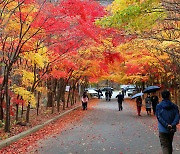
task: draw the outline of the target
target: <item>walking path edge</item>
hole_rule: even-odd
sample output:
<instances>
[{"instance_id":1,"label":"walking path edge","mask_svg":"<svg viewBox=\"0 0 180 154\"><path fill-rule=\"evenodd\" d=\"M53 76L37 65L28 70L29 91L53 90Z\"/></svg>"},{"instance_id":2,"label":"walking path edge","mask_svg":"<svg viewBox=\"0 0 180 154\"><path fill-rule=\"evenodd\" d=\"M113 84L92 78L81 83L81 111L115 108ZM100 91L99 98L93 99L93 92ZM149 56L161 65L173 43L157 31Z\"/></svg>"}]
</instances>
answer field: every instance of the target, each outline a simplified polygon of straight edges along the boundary
<instances>
[{"instance_id":1,"label":"walking path edge","mask_svg":"<svg viewBox=\"0 0 180 154\"><path fill-rule=\"evenodd\" d=\"M0 142L0 149L1 149L17 141L18 140L23 138L39 130L50 123L57 120L61 117L75 110L80 107L82 106L80 105L78 106L77 106L74 108L64 112L64 113L61 114L41 124L33 127L32 128L22 132L16 135L4 140Z\"/></svg>"}]
</instances>

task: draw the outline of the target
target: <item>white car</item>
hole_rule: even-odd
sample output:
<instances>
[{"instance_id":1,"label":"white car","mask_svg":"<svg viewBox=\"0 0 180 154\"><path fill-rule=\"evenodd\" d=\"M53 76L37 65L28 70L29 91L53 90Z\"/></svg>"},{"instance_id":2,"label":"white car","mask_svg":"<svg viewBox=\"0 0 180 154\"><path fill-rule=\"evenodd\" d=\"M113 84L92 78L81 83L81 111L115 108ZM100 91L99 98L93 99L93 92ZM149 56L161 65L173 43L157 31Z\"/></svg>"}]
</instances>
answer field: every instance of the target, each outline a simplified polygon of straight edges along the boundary
<instances>
[{"instance_id":1,"label":"white car","mask_svg":"<svg viewBox=\"0 0 180 154\"><path fill-rule=\"evenodd\" d=\"M87 92L87 94L88 94L92 97L98 97L98 92L93 88L88 88L84 90L88 91Z\"/></svg>"},{"instance_id":2,"label":"white car","mask_svg":"<svg viewBox=\"0 0 180 154\"><path fill-rule=\"evenodd\" d=\"M135 94L137 91L136 89L128 89L126 93L128 95L126 96L131 96Z\"/></svg>"}]
</instances>

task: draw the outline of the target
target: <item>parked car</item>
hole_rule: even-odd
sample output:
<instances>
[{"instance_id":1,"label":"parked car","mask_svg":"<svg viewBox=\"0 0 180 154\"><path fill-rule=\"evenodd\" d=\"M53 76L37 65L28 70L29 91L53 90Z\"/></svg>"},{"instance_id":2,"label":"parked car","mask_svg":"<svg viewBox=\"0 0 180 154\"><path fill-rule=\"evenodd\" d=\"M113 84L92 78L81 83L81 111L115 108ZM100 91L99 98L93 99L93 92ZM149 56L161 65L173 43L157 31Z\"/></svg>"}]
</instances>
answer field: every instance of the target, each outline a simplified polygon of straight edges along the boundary
<instances>
[{"instance_id":1,"label":"parked car","mask_svg":"<svg viewBox=\"0 0 180 154\"><path fill-rule=\"evenodd\" d=\"M137 94L137 90L133 88L134 89L128 89L126 92L127 96L131 96L135 94L136 92Z\"/></svg>"},{"instance_id":2,"label":"parked car","mask_svg":"<svg viewBox=\"0 0 180 154\"><path fill-rule=\"evenodd\" d=\"M98 93L96 89L92 88L86 88L88 89L84 89L88 92L86 93L90 95L90 97L98 97Z\"/></svg>"}]
</instances>

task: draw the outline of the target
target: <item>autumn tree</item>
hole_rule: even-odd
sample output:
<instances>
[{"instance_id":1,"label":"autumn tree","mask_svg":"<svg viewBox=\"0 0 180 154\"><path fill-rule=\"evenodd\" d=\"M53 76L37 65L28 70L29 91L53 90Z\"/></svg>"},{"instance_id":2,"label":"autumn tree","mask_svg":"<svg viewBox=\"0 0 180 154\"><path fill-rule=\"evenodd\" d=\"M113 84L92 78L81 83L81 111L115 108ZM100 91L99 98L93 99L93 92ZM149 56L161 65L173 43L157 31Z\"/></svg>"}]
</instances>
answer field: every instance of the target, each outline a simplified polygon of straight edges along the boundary
<instances>
[{"instance_id":1,"label":"autumn tree","mask_svg":"<svg viewBox=\"0 0 180 154\"><path fill-rule=\"evenodd\" d=\"M58 12L48 11L53 13L52 15L57 14L59 15L55 17L59 19L59 23L69 23L69 27L60 26L63 28L61 29L57 26L58 30L53 31L51 30L55 28L53 27L48 27L48 29L45 28L47 32L51 34L51 42L55 41L55 44L50 47L49 50L53 50L56 54L59 54L59 59L58 57L51 67L56 69L52 69L52 73L58 72L54 70L61 70L62 73L63 68L59 68L56 66L61 66L63 67L61 63L68 57L70 59L67 61L72 61L73 65L79 65L73 60L77 58L74 57L78 57L78 51L81 47L86 46L87 49L90 39L97 41L100 36L99 35L100 28L96 27L94 24L95 19L102 16L104 14L103 7L101 7L99 3L92 1L80 1L78 0L74 1L68 0L70 1L63 1L57 5L56 5ZM72 74L74 74L74 67L72 68L68 67L71 69L63 69L65 70L65 74L67 74L65 86L69 81L70 83L70 78L72 78ZM48 106L52 106L52 93L49 93ZM73 83L77 82L78 77L77 76L76 82ZM52 80L54 80L53 77ZM62 78L61 81L63 80Z\"/></svg>"},{"instance_id":2,"label":"autumn tree","mask_svg":"<svg viewBox=\"0 0 180 154\"><path fill-rule=\"evenodd\" d=\"M104 27L113 27L119 29L125 29L128 34L132 35L136 35L138 39L144 39L146 44L145 48L149 51L151 55L156 57L157 59L159 55L165 55L168 57L166 61L158 60L163 66L164 73L161 72L161 81L165 86L164 80L169 87L173 86L177 90L175 90L177 94L179 79L179 53L178 55L179 47L179 2L176 0L159 0L133 1L129 0L127 1L123 1L115 0L109 8L110 14L101 19L96 22ZM174 97L177 98L177 95ZM151 54L152 52L155 54Z\"/></svg>"},{"instance_id":3,"label":"autumn tree","mask_svg":"<svg viewBox=\"0 0 180 154\"><path fill-rule=\"evenodd\" d=\"M37 50L36 49L36 43L35 43L37 39L42 37L42 26L46 21L47 20L43 20L39 25L34 22L40 17L40 13L44 3L41 4L43 5L39 5L33 0L28 1L24 0L20 1L16 0L18 1L4 1L4 2L0 4L3 5L5 11L3 11L2 16L3 20L1 20L1 25L3 25L3 32L1 35L1 50L3 54L2 62L3 64L3 72L4 76L3 81L1 93L4 89L4 93L6 97L6 119L5 130L9 132L10 120L10 100L9 89L10 84L9 81L14 64L16 63L19 57L20 53Z\"/></svg>"}]
</instances>

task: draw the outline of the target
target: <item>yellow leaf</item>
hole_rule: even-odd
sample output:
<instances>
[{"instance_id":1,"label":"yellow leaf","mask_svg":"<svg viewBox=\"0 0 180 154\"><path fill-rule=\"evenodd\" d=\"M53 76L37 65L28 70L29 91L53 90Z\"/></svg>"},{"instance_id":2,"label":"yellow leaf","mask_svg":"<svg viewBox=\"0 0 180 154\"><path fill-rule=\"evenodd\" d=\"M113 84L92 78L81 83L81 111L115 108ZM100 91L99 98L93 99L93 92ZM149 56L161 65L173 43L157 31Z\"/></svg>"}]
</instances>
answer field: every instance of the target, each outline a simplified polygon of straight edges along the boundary
<instances>
[{"instance_id":1,"label":"yellow leaf","mask_svg":"<svg viewBox=\"0 0 180 154\"><path fill-rule=\"evenodd\" d=\"M33 92L32 94L29 90L28 92L24 87L20 87L14 86L12 88L14 92L14 93L18 94L23 97L23 101L24 100L27 106L28 103L29 101L34 108L36 105L36 100L34 94L33 96Z\"/></svg>"}]
</instances>

